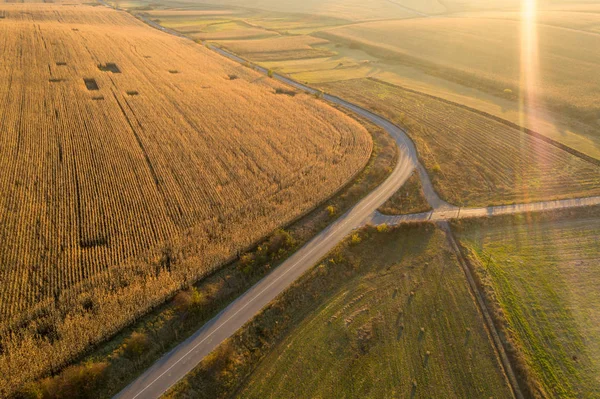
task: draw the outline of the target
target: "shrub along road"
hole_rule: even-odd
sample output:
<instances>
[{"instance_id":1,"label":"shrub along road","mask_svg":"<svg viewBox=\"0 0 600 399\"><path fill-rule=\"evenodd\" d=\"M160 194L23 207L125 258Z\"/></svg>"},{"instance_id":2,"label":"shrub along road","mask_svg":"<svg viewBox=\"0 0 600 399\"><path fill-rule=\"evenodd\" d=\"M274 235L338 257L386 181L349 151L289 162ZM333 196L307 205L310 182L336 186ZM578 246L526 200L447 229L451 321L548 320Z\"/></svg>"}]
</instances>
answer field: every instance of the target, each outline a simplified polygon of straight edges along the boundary
<instances>
[{"instance_id":1,"label":"shrub along road","mask_svg":"<svg viewBox=\"0 0 600 399\"><path fill-rule=\"evenodd\" d=\"M250 320L305 272L316 264L345 237L354 230L368 223L390 225L410 222L445 221L450 219L569 208L600 204L600 197L472 209L455 207L441 200L435 191L425 170L418 160L415 146L404 131L382 117L337 97L323 93L323 99L352 111L386 130L395 139L400 151L399 160L393 172L386 181L303 247L271 273L241 296L184 342L165 355L143 374L115 397L120 399L157 398L191 371L199 362ZM419 173L425 196L433 211L421 214L398 216L385 216L376 212L408 179L416 168ZM277 74L271 74L274 78L295 88L311 94L320 95L319 91ZM248 63L244 59L218 48L211 46L213 50L230 59L242 63ZM266 75L270 71L258 66L253 67ZM154 23L142 17L144 21L155 27ZM167 33L172 33L161 27L157 27Z\"/></svg>"}]
</instances>

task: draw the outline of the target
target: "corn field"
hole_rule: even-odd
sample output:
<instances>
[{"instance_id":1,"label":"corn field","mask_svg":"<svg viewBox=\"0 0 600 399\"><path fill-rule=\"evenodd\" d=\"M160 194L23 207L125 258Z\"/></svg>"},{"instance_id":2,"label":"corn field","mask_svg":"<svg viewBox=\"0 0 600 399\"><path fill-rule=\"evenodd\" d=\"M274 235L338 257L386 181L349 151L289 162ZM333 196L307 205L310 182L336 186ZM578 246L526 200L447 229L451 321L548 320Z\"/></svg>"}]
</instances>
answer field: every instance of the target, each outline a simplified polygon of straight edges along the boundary
<instances>
[{"instance_id":1,"label":"corn field","mask_svg":"<svg viewBox=\"0 0 600 399\"><path fill-rule=\"evenodd\" d=\"M0 334L0 396L4 396L27 381L55 370L158 304L181 287L209 273L276 228L296 218L333 194L367 163L373 146L370 136L357 122L308 95L276 95L278 83L218 56L194 42L170 36L144 25L128 14L99 6L46 4L0 4Z\"/></svg>"}]
</instances>

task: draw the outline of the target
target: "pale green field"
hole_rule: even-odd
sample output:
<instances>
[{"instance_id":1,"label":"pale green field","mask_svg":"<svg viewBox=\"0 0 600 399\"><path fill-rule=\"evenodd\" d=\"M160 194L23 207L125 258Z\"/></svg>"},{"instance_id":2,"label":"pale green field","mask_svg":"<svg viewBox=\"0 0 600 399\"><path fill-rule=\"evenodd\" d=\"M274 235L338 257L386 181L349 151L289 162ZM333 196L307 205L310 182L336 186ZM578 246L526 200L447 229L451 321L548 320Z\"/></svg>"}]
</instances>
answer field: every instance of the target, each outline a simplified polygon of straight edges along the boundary
<instances>
[{"instance_id":1,"label":"pale green field","mask_svg":"<svg viewBox=\"0 0 600 399\"><path fill-rule=\"evenodd\" d=\"M385 233L371 229L358 233L358 244L348 240L275 301L212 356L206 359L168 394L170 398L316 398L512 398L511 391L464 275L441 230L431 225L402 229Z\"/></svg>"},{"instance_id":2,"label":"pale green field","mask_svg":"<svg viewBox=\"0 0 600 399\"><path fill-rule=\"evenodd\" d=\"M479 273L484 282L492 288L505 315L508 330L523 354L533 374L549 397L572 398L600 398L600 244L600 210L596 209L592 211L580 212L580 217L559 219L545 218L512 217L494 221L459 224L461 242L471 251Z\"/></svg>"},{"instance_id":3,"label":"pale green field","mask_svg":"<svg viewBox=\"0 0 600 399\"><path fill-rule=\"evenodd\" d=\"M356 278L341 282L331 295L307 306L313 308L261 362L238 393L240 398L388 398L403 397L426 398L510 398L511 394L483 326L483 321L470 294L463 272L449 251L443 234L436 230L430 233L415 230L369 239L350 251L366 269Z\"/></svg>"}]
</instances>

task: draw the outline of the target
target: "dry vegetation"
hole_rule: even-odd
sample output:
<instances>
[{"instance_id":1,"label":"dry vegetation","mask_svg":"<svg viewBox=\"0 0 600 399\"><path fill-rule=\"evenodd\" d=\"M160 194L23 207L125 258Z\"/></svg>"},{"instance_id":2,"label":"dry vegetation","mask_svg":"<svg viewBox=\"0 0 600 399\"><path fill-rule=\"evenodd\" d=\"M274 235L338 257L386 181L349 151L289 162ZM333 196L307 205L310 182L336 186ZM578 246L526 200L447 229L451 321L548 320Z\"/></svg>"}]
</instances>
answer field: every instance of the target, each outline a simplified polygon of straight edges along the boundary
<instances>
[{"instance_id":1,"label":"dry vegetation","mask_svg":"<svg viewBox=\"0 0 600 399\"><path fill-rule=\"evenodd\" d=\"M489 91L502 97L507 89L511 90L513 96L528 95L522 81L521 47L523 40L520 21L479 18L431 18L400 21L371 22L333 29L319 34L329 39L358 44L371 53L386 59L418 67L430 73L461 84ZM600 36L541 24L536 27L539 38L539 62L538 79L535 95L541 97L556 113L566 113L594 124L600 117L600 106L597 100L600 95L600 76L597 72L600 68Z\"/></svg>"},{"instance_id":2,"label":"dry vegetation","mask_svg":"<svg viewBox=\"0 0 600 399\"><path fill-rule=\"evenodd\" d=\"M444 199L453 204L473 206L478 205L520 203L600 194L600 167L510 126L467 109L434 98L370 79L363 79L320 85L327 91L364 106L407 128L419 151L419 155L428 171L437 190Z\"/></svg>"},{"instance_id":3,"label":"dry vegetation","mask_svg":"<svg viewBox=\"0 0 600 399\"><path fill-rule=\"evenodd\" d=\"M598 5L597 11L588 11L575 9L555 10L544 10L539 12L536 17L538 24L554 26L554 27L571 29L594 33L600 33L600 5ZM467 13L461 14L461 17L474 18L482 20L489 19L502 19L507 20L520 21L522 16L521 12L514 11L512 12L485 12Z\"/></svg>"},{"instance_id":4,"label":"dry vegetation","mask_svg":"<svg viewBox=\"0 0 600 399\"><path fill-rule=\"evenodd\" d=\"M324 16L344 19L352 21L357 20L366 20L388 18L403 18L415 15L390 1L382 0L371 0L366 8L364 0L330 0L326 1L318 0L253 0L251 6L256 9L286 13L301 14L308 14ZM221 6L247 7L251 4L246 0L222 0L217 3ZM214 1L206 1L202 0L203 3L214 4Z\"/></svg>"},{"instance_id":5,"label":"dry vegetation","mask_svg":"<svg viewBox=\"0 0 600 399\"><path fill-rule=\"evenodd\" d=\"M260 62L280 60L287 60L326 57L333 55L330 51L320 49L313 47L320 45L327 44L329 41L308 36L295 36L293 37L281 37L258 40L231 41L223 42L222 46L231 51L237 54L255 61Z\"/></svg>"},{"instance_id":6,"label":"dry vegetation","mask_svg":"<svg viewBox=\"0 0 600 399\"><path fill-rule=\"evenodd\" d=\"M385 233L372 229L361 230L329 254L323 262L304 276L205 360L168 394L168 398L375 398L511 398L511 392L475 304L471 296L463 273L442 232L431 225L405 227Z\"/></svg>"},{"instance_id":7,"label":"dry vegetation","mask_svg":"<svg viewBox=\"0 0 600 399\"><path fill-rule=\"evenodd\" d=\"M418 172L414 172L401 189L399 190L379 208L379 212L388 215L400 215L425 212L430 211L431 209L424 195Z\"/></svg>"},{"instance_id":8,"label":"dry vegetation","mask_svg":"<svg viewBox=\"0 0 600 399\"><path fill-rule=\"evenodd\" d=\"M1 136L0 225L0 319L0 397L25 381L60 367L95 343L101 341L164 300L176 290L211 271L259 239L314 207L332 194L367 163L373 143L364 128L341 113L306 95L284 96L274 94L279 85L249 70L220 58L192 42L169 36L147 27L129 15L102 7L33 4L0 6L2 47L0 70Z\"/></svg>"},{"instance_id":9,"label":"dry vegetation","mask_svg":"<svg viewBox=\"0 0 600 399\"><path fill-rule=\"evenodd\" d=\"M600 267L600 248L598 244L600 233L600 208L594 208L548 214L504 217L498 218L456 222L458 235L482 288L486 293L490 307L495 309L496 322L507 338L507 344L523 380L541 397L580 398L595 398L600 396Z\"/></svg>"}]
</instances>

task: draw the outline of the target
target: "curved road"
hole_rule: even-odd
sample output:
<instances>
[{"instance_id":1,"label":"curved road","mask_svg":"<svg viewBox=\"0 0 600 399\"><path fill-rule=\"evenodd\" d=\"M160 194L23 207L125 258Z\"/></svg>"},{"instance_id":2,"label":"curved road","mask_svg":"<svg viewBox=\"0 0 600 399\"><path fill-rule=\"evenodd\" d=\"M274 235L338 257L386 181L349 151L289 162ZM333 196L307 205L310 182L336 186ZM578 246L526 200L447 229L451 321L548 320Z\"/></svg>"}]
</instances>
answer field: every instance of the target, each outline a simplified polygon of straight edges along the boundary
<instances>
[{"instance_id":1,"label":"curved road","mask_svg":"<svg viewBox=\"0 0 600 399\"><path fill-rule=\"evenodd\" d=\"M368 119L375 124L383 128L395 139L400 151L398 163L386 181L328 227L262 280L241 296L184 342L165 355L142 375L114 397L119 399L150 398L157 398L193 369L200 361L257 314L264 307L293 283L299 277L318 262L352 231L370 221L372 214L404 184L412 174L415 168L419 169L427 197L434 209L447 206L437 195L424 169L418 162L414 145L405 132L390 122L370 112L336 97L325 95L325 99L344 107ZM276 79L309 93L316 93L315 90L276 74ZM215 48L218 52L240 62L246 61ZM266 69L261 69L262 73L267 73Z\"/></svg>"},{"instance_id":2,"label":"curved road","mask_svg":"<svg viewBox=\"0 0 600 399\"><path fill-rule=\"evenodd\" d=\"M316 264L353 230L369 223L379 224L383 223L394 224L428 221L443 221L448 219L555 209L600 204L600 197L509 206L472 209L459 208L448 204L439 198L425 170L418 160L415 146L404 131L385 119L371 112L337 97L325 94L324 99L362 116L386 130L396 141L400 153L398 164L385 182L318 235L262 280L237 299L185 341L165 355L115 397L119 399L158 398L182 378L219 345L233 334L304 273ZM426 199L434 210L427 213L402 216L384 216L375 211L406 182L416 168L419 172ZM300 90L315 94L316 90L275 73L274 78ZM241 63L245 60L221 49L210 46L213 50L230 59ZM138 16L150 25L168 33L172 32L143 17ZM257 70L265 74L268 70L255 66Z\"/></svg>"}]
</instances>

